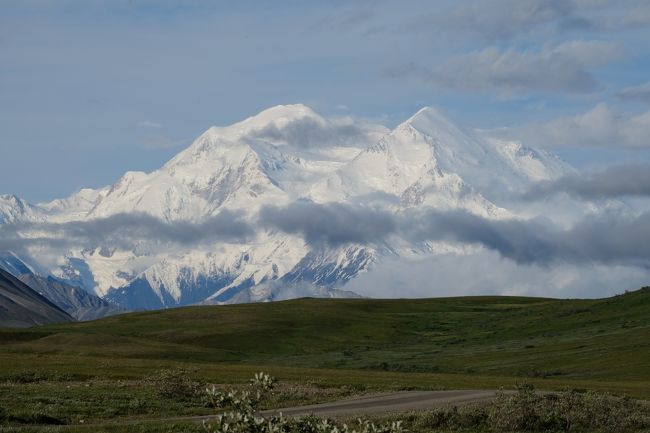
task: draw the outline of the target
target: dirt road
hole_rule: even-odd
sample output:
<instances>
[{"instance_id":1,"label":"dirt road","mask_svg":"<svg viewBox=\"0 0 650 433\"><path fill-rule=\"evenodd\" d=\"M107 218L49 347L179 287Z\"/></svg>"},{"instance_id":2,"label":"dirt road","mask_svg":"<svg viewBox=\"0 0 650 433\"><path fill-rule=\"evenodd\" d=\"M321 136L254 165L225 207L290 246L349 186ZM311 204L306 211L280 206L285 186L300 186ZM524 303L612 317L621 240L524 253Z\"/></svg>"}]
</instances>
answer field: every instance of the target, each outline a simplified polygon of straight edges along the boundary
<instances>
[{"instance_id":1,"label":"dirt road","mask_svg":"<svg viewBox=\"0 0 650 433\"><path fill-rule=\"evenodd\" d=\"M464 405L474 403L483 403L492 400L496 395L496 391L486 390L456 390L452 391L411 391L397 392L314 405L263 411L260 415L267 416L281 413L286 416L295 416L312 414L325 417L344 417L358 415L366 415L417 410L456 405Z\"/></svg>"},{"instance_id":2,"label":"dirt road","mask_svg":"<svg viewBox=\"0 0 650 433\"><path fill-rule=\"evenodd\" d=\"M262 411L258 414L268 417L281 413L285 416L290 417L313 414L322 417L336 418L402 412L435 408L455 405L459 406L476 403L487 403L495 397L497 391L485 390L456 390L452 391L405 391L380 394L320 404ZM129 419L117 420L102 423L77 425L78 427L87 429L112 426L166 422L209 422L217 415L206 415L204 416L191 416L133 420ZM30 427L49 427L47 426L33 425Z\"/></svg>"}]
</instances>

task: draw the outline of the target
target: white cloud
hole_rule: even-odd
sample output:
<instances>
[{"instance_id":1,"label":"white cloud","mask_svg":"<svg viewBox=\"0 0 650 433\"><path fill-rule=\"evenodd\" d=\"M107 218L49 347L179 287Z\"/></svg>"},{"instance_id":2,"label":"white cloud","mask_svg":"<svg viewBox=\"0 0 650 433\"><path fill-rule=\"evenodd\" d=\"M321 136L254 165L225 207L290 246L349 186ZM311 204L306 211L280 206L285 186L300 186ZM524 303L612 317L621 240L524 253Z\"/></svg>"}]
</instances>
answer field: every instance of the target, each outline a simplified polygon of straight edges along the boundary
<instances>
[{"instance_id":1,"label":"white cloud","mask_svg":"<svg viewBox=\"0 0 650 433\"><path fill-rule=\"evenodd\" d=\"M598 90L601 86L591 73L589 69L601 66L621 57L621 48L615 43L595 41L573 41L554 46L544 46L539 51L532 50L518 51L513 48L503 51L493 47L453 57L445 63L430 70L420 70L414 71L426 80L444 87L465 91L495 91L503 93L536 92L554 92L587 93Z\"/></svg>"},{"instance_id":2,"label":"white cloud","mask_svg":"<svg viewBox=\"0 0 650 433\"><path fill-rule=\"evenodd\" d=\"M621 99L630 100L636 100L650 103L650 82L646 82L646 83L636 86L627 87L621 90L618 95Z\"/></svg>"},{"instance_id":3,"label":"white cloud","mask_svg":"<svg viewBox=\"0 0 650 433\"><path fill-rule=\"evenodd\" d=\"M650 21L650 8L648 4L640 4L634 0L620 0L616 2L605 0L477 0L473 1L456 2L461 5L445 13L428 14L418 18L412 23L415 30L442 28L447 31L456 31L460 34L474 34L490 41L500 41L522 39L548 40L565 32L591 32L606 33L627 31L647 26Z\"/></svg>"},{"instance_id":4,"label":"white cloud","mask_svg":"<svg viewBox=\"0 0 650 433\"><path fill-rule=\"evenodd\" d=\"M521 33L527 33L537 26L556 21L564 17L571 16L575 9L573 2L565 0L493 0L487 1L483 0L456 9L439 21L447 27L456 27L463 30L474 31L490 39L507 39Z\"/></svg>"},{"instance_id":5,"label":"white cloud","mask_svg":"<svg viewBox=\"0 0 650 433\"><path fill-rule=\"evenodd\" d=\"M444 254L416 260L398 259L388 259L375 266L368 272L360 275L343 288L370 297L401 297L405 298L493 294L498 295L519 295L553 297L595 297L608 296L628 290L634 290L648 284L650 280L650 270L631 266L586 264L582 265L564 264L551 267L544 267L533 265L520 265L502 258L497 253L483 251L469 255Z\"/></svg>"},{"instance_id":6,"label":"white cloud","mask_svg":"<svg viewBox=\"0 0 650 433\"><path fill-rule=\"evenodd\" d=\"M583 147L624 148L631 149L650 148L650 110L635 116L626 116L613 110L606 103L600 103L587 112L575 116L561 117L542 124L531 124L526 126L501 130L496 133L505 137L518 139L530 145L544 147Z\"/></svg>"}]
</instances>

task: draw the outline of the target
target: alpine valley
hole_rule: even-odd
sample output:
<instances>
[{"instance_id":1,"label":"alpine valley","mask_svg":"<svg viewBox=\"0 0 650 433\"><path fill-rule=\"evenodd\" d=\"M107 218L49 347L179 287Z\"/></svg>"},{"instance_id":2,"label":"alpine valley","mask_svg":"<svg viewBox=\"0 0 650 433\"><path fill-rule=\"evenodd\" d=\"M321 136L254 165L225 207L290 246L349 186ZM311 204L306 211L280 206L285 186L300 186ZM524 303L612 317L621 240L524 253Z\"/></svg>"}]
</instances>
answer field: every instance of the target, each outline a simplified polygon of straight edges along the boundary
<instances>
[{"instance_id":1,"label":"alpine valley","mask_svg":"<svg viewBox=\"0 0 650 433\"><path fill-rule=\"evenodd\" d=\"M151 173L127 172L112 185L97 189L83 189L69 197L33 205L13 195L0 195L0 239L4 238L1 267L17 277L27 274L46 282L81 288L124 310L157 309L194 304L223 304L277 300L301 297L358 297L346 288L346 283L390 257L411 257L447 253L468 254L470 247L442 242L413 242L397 235L375 242L320 243L298 233L265 226L250 233L241 228L269 209L304 204L364 206L399 213L409 209L461 209L488 219L535 217L532 206L523 208L509 200L533 182L554 179L573 170L568 164L547 152L526 147L520 143L493 139L455 125L433 108L424 108L391 131L380 125L343 118L326 119L303 105L276 106L228 127L211 127L163 166ZM145 237L129 245L97 229L95 237L71 237L69 228L80 224L92 232L94 223L119 225L141 220L151 221L166 230L179 226L161 238ZM183 243L179 230L188 231L195 241ZM209 236L220 220L221 236ZM8 242L10 229L15 236Z\"/></svg>"}]
</instances>

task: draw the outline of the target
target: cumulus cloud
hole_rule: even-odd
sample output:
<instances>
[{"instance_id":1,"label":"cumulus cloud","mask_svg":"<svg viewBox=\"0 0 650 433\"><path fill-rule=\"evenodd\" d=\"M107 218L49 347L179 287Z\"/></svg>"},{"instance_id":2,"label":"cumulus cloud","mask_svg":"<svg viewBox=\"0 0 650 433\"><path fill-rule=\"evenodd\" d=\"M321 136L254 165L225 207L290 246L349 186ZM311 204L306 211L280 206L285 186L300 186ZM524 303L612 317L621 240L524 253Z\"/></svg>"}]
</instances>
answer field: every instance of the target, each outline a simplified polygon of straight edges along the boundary
<instances>
[{"instance_id":1,"label":"cumulus cloud","mask_svg":"<svg viewBox=\"0 0 650 433\"><path fill-rule=\"evenodd\" d=\"M574 116L562 117L540 124L532 124L525 126L498 131L497 134L508 138L521 140L533 146L546 147L598 147L620 149L624 148L633 149L646 148L650 147L650 110L636 116L626 116L613 110L606 103L601 103L585 113Z\"/></svg>"},{"instance_id":2,"label":"cumulus cloud","mask_svg":"<svg viewBox=\"0 0 650 433\"><path fill-rule=\"evenodd\" d=\"M538 182L529 188L523 195L525 199L536 200L543 199L561 193L565 193L574 197L586 200L592 200L618 198L627 196L650 197L650 164L636 164L632 165L613 166L598 172L583 174L569 174L554 180Z\"/></svg>"},{"instance_id":3,"label":"cumulus cloud","mask_svg":"<svg viewBox=\"0 0 650 433\"><path fill-rule=\"evenodd\" d=\"M590 72L591 68L606 64L621 56L621 48L616 44L607 42L587 41L572 41L555 46L544 46L539 51L531 50L519 51L513 48L503 51L494 47L453 57L441 65L432 69L425 69L413 66L403 70L402 74L411 73L437 85L457 90L468 91L497 91L505 94L531 91L536 92L554 92L587 93L598 90L601 86Z\"/></svg>"},{"instance_id":4,"label":"cumulus cloud","mask_svg":"<svg viewBox=\"0 0 650 433\"><path fill-rule=\"evenodd\" d=\"M621 90L618 95L620 99L638 101L650 103L650 82L648 82L637 86L627 87Z\"/></svg>"},{"instance_id":5,"label":"cumulus cloud","mask_svg":"<svg viewBox=\"0 0 650 433\"><path fill-rule=\"evenodd\" d=\"M274 124L270 124L264 128L253 131L250 136L256 139L262 139L277 143L281 143L300 148L314 148L326 146L359 146L367 143L372 132L364 125L353 122L349 119L336 121L322 121L308 117L304 117L290 121L280 127Z\"/></svg>"},{"instance_id":6,"label":"cumulus cloud","mask_svg":"<svg viewBox=\"0 0 650 433\"><path fill-rule=\"evenodd\" d=\"M94 248L100 245L123 249L135 249L139 243L146 242L175 244L188 246L220 241L244 241L254 235L254 229L245 221L242 214L223 210L217 215L199 223L184 221L165 222L148 214L117 214L104 218L62 223L21 223L0 225L0 250L19 250L34 245L44 245L56 248L69 248L73 247ZM30 233L28 237L20 233Z\"/></svg>"}]
</instances>

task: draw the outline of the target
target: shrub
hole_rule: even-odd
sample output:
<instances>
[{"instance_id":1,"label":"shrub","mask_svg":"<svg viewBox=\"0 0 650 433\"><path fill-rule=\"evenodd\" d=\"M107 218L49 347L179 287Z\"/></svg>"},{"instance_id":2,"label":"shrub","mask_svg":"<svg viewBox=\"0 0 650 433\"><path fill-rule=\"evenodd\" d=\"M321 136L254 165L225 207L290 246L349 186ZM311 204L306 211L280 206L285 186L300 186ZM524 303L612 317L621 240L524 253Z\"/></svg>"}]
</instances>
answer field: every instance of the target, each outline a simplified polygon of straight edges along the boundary
<instances>
[{"instance_id":1,"label":"shrub","mask_svg":"<svg viewBox=\"0 0 650 433\"><path fill-rule=\"evenodd\" d=\"M570 391L554 394L535 393L531 385L519 386L518 392L513 395L499 394L488 410L488 424L493 430L534 432L541 431L600 431L612 433L621 433L650 427L650 420L647 407L630 398L616 398L604 393Z\"/></svg>"},{"instance_id":2,"label":"shrub","mask_svg":"<svg viewBox=\"0 0 650 433\"><path fill-rule=\"evenodd\" d=\"M531 386L525 385L519 388L516 394L500 393L494 401L485 405L433 409L425 412L393 415L387 419L402 419L411 431L418 432L449 431L502 433L507 432L584 432L621 433L642 431L650 427L650 406L628 398L620 398L601 393L572 391L557 393L535 393Z\"/></svg>"},{"instance_id":3,"label":"shrub","mask_svg":"<svg viewBox=\"0 0 650 433\"><path fill-rule=\"evenodd\" d=\"M179 368L180 369L173 369L161 370L155 374L146 379L149 384L159 396L166 398L181 399L185 399L190 398L199 394L202 386L199 382L192 380L187 370Z\"/></svg>"},{"instance_id":4,"label":"shrub","mask_svg":"<svg viewBox=\"0 0 650 433\"><path fill-rule=\"evenodd\" d=\"M8 373L0 376L0 382L4 382L16 384L24 384L41 382L46 381L66 382L75 380L76 379L81 379L78 376L66 373L50 372L21 371L21 372Z\"/></svg>"},{"instance_id":5,"label":"shrub","mask_svg":"<svg viewBox=\"0 0 650 433\"><path fill-rule=\"evenodd\" d=\"M266 419L260 416L256 412L260 404L272 390L276 382L275 378L265 373L259 373L249 382L251 389L247 390L231 390L223 392L213 387L206 389L206 393L216 407L227 408L231 410L217 416L212 422L204 422L205 429L211 433L405 433L400 420L381 425L377 425L367 420L358 420L358 429L352 429L344 424L340 426L330 420L317 418L313 416L295 419L291 418L286 418L281 415Z\"/></svg>"},{"instance_id":6,"label":"shrub","mask_svg":"<svg viewBox=\"0 0 650 433\"><path fill-rule=\"evenodd\" d=\"M499 393L494 401L486 405L460 408L436 409L423 413L413 413L389 418L388 422L376 424L368 420L359 419L355 427L312 416L295 419L276 416L266 419L258 415L259 405L264 402L276 383L275 378L260 372L249 383L250 388L245 390L220 391L213 387L205 391L215 407L229 410L216 417L214 421L203 425L209 433L404 433L404 420L415 431L463 431L474 430L490 432L589 432L626 433L650 427L650 408L630 398L618 398L605 394L589 392L568 391L560 393L536 393L531 385L520 385L516 394Z\"/></svg>"}]
</instances>

